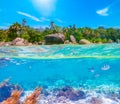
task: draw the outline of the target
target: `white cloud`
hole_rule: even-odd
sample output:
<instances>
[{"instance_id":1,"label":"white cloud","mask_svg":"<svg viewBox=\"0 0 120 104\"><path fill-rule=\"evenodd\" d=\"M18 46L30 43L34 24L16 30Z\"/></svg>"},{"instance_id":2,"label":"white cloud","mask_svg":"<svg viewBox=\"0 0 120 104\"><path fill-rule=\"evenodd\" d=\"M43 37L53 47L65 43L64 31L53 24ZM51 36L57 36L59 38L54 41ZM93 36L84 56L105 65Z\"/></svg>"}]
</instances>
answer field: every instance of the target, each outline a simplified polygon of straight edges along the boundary
<instances>
[{"instance_id":1,"label":"white cloud","mask_svg":"<svg viewBox=\"0 0 120 104\"><path fill-rule=\"evenodd\" d=\"M33 5L38 9L36 10L39 10L42 15L45 16L49 16L55 9L56 4L55 6L57 0L32 0Z\"/></svg>"},{"instance_id":2,"label":"white cloud","mask_svg":"<svg viewBox=\"0 0 120 104\"><path fill-rule=\"evenodd\" d=\"M61 19L57 18L55 20L60 23L64 23L63 22Z\"/></svg>"},{"instance_id":3,"label":"white cloud","mask_svg":"<svg viewBox=\"0 0 120 104\"><path fill-rule=\"evenodd\" d=\"M106 8L99 10L96 11L96 13L102 16L108 16L109 14L108 15L109 8L107 6Z\"/></svg>"},{"instance_id":4,"label":"white cloud","mask_svg":"<svg viewBox=\"0 0 120 104\"><path fill-rule=\"evenodd\" d=\"M17 11L18 14L28 17L33 20L39 22L43 22L41 20L36 17L31 15L32 14L24 13L26 12Z\"/></svg>"}]
</instances>

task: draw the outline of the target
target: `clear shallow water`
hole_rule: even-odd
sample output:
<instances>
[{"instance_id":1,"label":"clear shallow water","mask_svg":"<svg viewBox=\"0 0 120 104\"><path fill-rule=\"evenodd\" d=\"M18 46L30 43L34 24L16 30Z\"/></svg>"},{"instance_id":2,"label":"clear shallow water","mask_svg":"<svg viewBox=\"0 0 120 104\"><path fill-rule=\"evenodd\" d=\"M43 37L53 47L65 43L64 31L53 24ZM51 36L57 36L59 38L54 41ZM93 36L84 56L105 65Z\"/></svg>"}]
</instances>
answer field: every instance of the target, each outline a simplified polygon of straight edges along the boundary
<instances>
[{"instance_id":1,"label":"clear shallow water","mask_svg":"<svg viewBox=\"0 0 120 104\"><path fill-rule=\"evenodd\" d=\"M110 92L110 91L119 92L120 90L120 44L106 44L104 45L81 45L83 46L77 45L65 45L43 46L21 47L0 47L0 81L2 81L7 78L11 78L10 83L19 84L26 91L32 90L37 86L41 86L46 89L52 90L56 88L61 88L65 86L69 86L75 88L75 89L79 89L81 88L85 90L103 91ZM113 103L116 104L118 103Z\"/></svg>"},{"instance_id":2,"label":"clear shallow water","mask_svg":"<svg viewBox=\"0 0 120 104\"><path fill-rule=\"evenodd\" d=\"M24 58L41 59L49 59L47 58L53 59L58 58L56 59L61 58L120 58L120 44L104 44L98 45L100 44L96 45L94 44L92 45L52 45L48 46L50 45L43 46L45 45L41 46L32 46L28 47L30 46L22 47L0 47L0 57L7 57L18 58L16 57L20 58Z\"/></svg>"},{"instance_id":3,"label":"clear shallow water","mask_svg":"<svg viewBox=\"0 0 120 104\"><path fill-rule=\"evenodd\" d=\"M115 89L120 87L120 68L119 63L120 65L120 60L118 59L95 59L97 58L90 59L92 58L86 59L83 58L79 59L56 59L52 60L48 59L49 60L40 59L34 60L36 59L19 59L11 58L13 59L2 60L4 59L1 60L0 73L0 81L1 81L7 78L11 78L11 82L13 83L17 83L23 87L24 89L29 90L33 89L37 86L41 86L49 88L60 87L67 86L71 86L77 88L83 87L87 89L88 88L98 88L96 87L107 85L105 86L110 86L111 89ZM109 65L111 67L107 70L104 70L102 69L105 65Z\"/></svg>"},{"instance_id":4,"label":"clear shallow water","mask_svg":"<svg viewBox=\"0 0 120 104\"><path fill-rule=\"evenodd\" d=\"M0 54L1 58L0 61L0 81L5 80L3 79L11 77L11 82L16 83L18 83L27 89L30 89L35 87L36 86L46 86L50 87L57 86L57 87L70 85L71 86L78 87L82 86L87 87L95 87L100 86L105 84L106 85L115 87L120 87L120 65L120 58L119 60L120 54L120 44L103 44L101 45L61 45L43 46L21 47L0 47Z\"/></svg>"}]
</instances>

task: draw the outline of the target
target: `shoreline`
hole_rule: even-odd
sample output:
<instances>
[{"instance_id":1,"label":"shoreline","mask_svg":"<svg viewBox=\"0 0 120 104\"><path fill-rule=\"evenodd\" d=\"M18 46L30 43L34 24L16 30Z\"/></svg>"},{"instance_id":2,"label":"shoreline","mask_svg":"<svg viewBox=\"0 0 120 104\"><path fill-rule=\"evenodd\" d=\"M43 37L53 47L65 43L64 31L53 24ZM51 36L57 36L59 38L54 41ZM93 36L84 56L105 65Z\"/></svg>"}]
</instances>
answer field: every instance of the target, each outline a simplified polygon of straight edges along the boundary
<instances>
[{"instance_id":1,"label":"shoreline","mask_svg":"<svg viewBox=\"0 0 120 104\"><path fill-rule=\"evenodd\" d=\"M12 46L14 45L8 46L1 46L0 49L1 50L0 53L0 58L6 58L4 57L11 58L16 58L33 59L74 59L85 58L85 59L89 58L106 59L119 59L120 57L120 55L116 53L115 55L112 48L111 53L111 54L106 51L105 51L107 48L110 49L108 48L119 47L114 49L119 49L120 45L120 44L114 43L111 44L107 43L105 44L89 44L85 45L77 44L61 44L57 45L59 44L49 45L42 45L26 46ZM90 48L94 49L95 50L90 50ZM54 54L54 52L56 52L57 50L57 53ZM104 55L102 51L104 50L104 51ZM22 50L22 54L21 51L18 50ZM75 48L75 50L72 49ZM89 51L89 53L86 52ZM95 53L98 52L98 54ZM26 52L28 53L23 53ZM99 49L100 47L100 51ZM64 52L65 50L65 54Z\"/></svg>"},{"instance_id":2,"label":"shoreline","mask_svg":"<svg viewBox=\"0 0 120 104\"><path fill-rule=\"evenodd\" d=\"M13 47L11 46L16 47L23 47L36 46L65 46L63 45L68 46L81 46L94 45L100 45L113 44L118 44L120 43L115 43L117 42L113 43L95 43L87 44L83 44L75 43L77 44L72 43L68 44L38 44L32 43L28 43L28 45L11 45L11 42L0 42L0 47Z\"/></svg>"}]
</instances>

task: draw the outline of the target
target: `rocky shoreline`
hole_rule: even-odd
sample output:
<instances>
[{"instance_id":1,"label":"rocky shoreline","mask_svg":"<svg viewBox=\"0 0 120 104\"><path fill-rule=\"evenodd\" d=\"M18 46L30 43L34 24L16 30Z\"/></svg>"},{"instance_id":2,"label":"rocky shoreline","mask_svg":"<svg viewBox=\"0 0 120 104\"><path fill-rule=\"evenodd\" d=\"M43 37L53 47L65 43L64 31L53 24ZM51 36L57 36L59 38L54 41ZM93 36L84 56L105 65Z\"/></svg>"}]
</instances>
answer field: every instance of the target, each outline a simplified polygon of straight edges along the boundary
<instances>
[{"instance_id":1,"label":"rocky shoreline","mask_svg":"<svg viewBox=\"0 0 120 104\"><path fill-rule=\"evenodd\" d=\"M77 42L74 36L72 35L70 35L70 42L69 40L65 40L65 36L63 34L57 33L59 34L52 34L48 35L45 37L43 42L36 42L32 43L25 40L26 39L20 38L18 37L13 40L14 41L8 42L0 42L0 46L26 46L41 45L47 45L58 44L91 44L91 42L86 39L82 39L78 42L80 43L77 43Z\"/></svg>"},{"instance_id":2,"label":"rocky shoreline","mask_svg":"<svg viewBox=\"0 0 120 104\"><path fill-rule=\"evenodd\" d=\"M70 35L69 40L66 40L64 34L58 33L54 34L50 34L46 36L45 35L44 41L40 42L35 42L31 43L33 42L28 42L28 41L22 38L20 38L18 37L13 40L14 41L8 42L0 42L0 46L27 46L42 45L46 45L61 44L102 44L102 42L94 43L93 43L88 40L83 38L84 39L79 40L79 41L78 43L73 35ZM110 41L109 43L111 43Z\"/></svg>"}]
</instances>

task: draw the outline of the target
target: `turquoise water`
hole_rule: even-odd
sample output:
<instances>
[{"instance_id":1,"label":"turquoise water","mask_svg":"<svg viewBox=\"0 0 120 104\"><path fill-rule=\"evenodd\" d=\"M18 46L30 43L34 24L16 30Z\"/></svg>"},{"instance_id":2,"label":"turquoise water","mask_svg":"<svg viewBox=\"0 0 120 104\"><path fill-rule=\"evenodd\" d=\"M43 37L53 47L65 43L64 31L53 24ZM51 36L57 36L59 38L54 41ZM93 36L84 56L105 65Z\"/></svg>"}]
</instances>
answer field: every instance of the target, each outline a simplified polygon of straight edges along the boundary
<instances>
[{"instance_id":1,"label":"turquoise water","mask_svg":"<svg viewBox=\"0 0 120 104\"><path fill-rule=\"evenodd\" d=\"M92 45L56 45L48 46L50 45L43 46L45 45L37 46L32 46L28 47L30 46L20 47L0 47L0 57L4 57L17 58L24 58L41 59L50 59L67 58L120 58L120 44L94 44Z\"/></svg>"},{"instance_id":2,"label":"turquoise water","mask_svg":"<svg viewBox=\"0 0 120 104\"><path fill-rule=\"evenodd\" d=\"M65 45L41 46L19 47L0 47L0 81L2 81L7 78L10 78L10 83L19 84L23 89L27 90L31 90L35 88L37 86L41 86L49 89L60 88L64 86L71 86L75 88L93 89L112 90L120 90L120 44L104 44L100 45Z\"/></svg>"}]
</instances>

